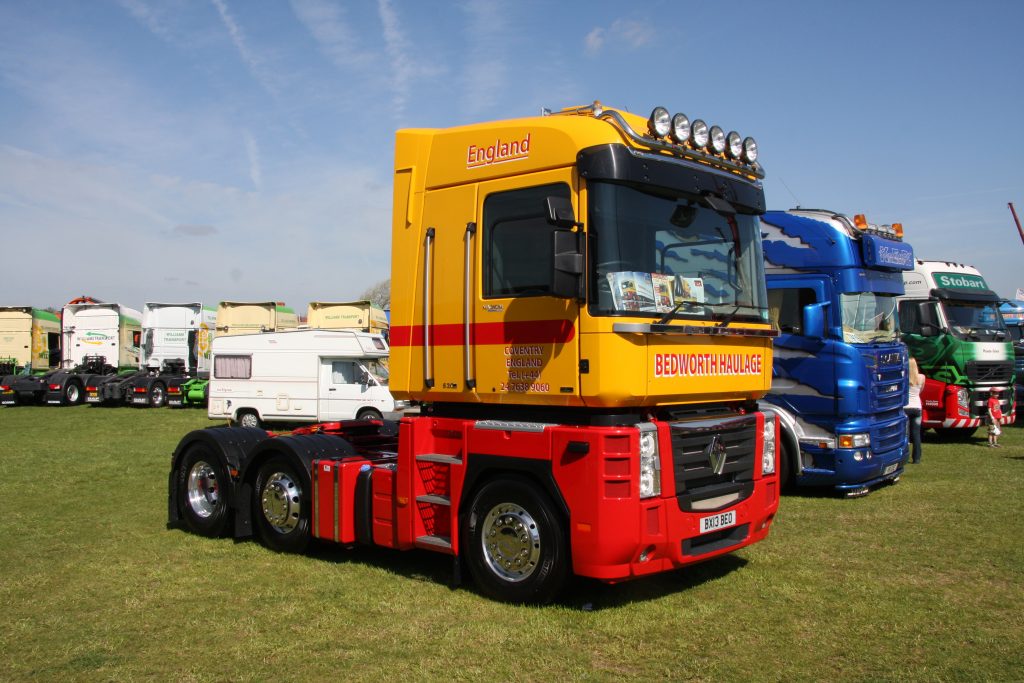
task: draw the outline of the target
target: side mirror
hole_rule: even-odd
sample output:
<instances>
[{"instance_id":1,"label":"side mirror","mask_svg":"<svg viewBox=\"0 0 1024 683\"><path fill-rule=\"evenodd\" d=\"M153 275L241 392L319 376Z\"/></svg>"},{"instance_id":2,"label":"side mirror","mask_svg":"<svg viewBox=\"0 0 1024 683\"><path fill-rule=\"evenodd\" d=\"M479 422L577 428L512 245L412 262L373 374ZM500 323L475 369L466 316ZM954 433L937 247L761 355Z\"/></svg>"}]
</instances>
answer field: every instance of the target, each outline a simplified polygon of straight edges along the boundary
<instances>
[{"instance_id":1,"label":"side mirror","mask_svg":"<svg viewBox=\"0 0 1024 683\"><path fill-rule=\"evenodd\" d=\"M916 304L921 334L927 337L938 336L942 331L936 312L935 306L929 302L920 302Z\"/></svg>"},{"instance_id":2,"label":"side mirror","mask_svg":"<svg viewBox=\"0 0 1024 683\"><path fill-rule=\"evenodd\" d=\"M825 337L825 311L826 303L817 303L804 306L803 311L803 336L808 338L821 339Z\"/></svg>"},{"instance_id":3,"label":"side mirror","mask_svg":"<svg viewBox=\"0 0 1024 683\"><path fill-rule=\"evenodd\" d=\"M552 232L553 238L553 269L551 281L551 293L554 297L569 299L581 299L583 295L583 288L584 257L581 246L582 233L577 233L566 230L557 230Z\"/></svg>"},{"instance_id":4,"label":"side mirror","mask_svg":"<svg viewBox=\"0 0 1024 683\"><path fill-rule=\"evenodd\" d=\"M548 214L548 222L556 227L565 228L571 228L578 225L575 216L571 201L567 197L549 196L546 199Z\"/></svg>"}]
</instances>

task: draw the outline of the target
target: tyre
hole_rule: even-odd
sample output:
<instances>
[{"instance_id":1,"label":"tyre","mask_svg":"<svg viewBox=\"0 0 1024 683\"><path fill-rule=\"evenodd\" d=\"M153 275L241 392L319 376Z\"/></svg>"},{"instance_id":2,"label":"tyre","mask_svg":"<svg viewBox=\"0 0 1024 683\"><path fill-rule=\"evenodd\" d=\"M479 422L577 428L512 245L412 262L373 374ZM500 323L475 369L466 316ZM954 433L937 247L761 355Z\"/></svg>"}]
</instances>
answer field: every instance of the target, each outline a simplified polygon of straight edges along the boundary
<instances>
[{"instance_id":1,"label":"tyre","mask_svg":"<svg viewBox=\"0 0 1024 683\"><path fill-rule=\"evenodd\" d=\"M63 393L64 402L68 405L77 405L83 401L82 386L77 380L71 380L66 383Z\"/></svg>"},{"instance_id":2,"label":"tyre","mask_svg":"<svg viewBox=\"0 0 1024 683\"><path fill-rule=\"evenodd\" d=\"M302 552L308 544L310 537L310 504L308 486L300 473L288 458L276 454L266 461L259 469L254 487L253 514L258 535L267 547L280 552Z\"/></svg>"},{"instance_id":3,"label":"tyre","mask_svg":"<svg viewBox=\"0 0 1024 683\"><path fill-rule=\"evenodd\" d=\"M795 485L797 467L796 466L795 455L790 452L790 448L787 444L785 438L778 439L778 454L779 482L780 490L792 490Z\"/></svg>"},{"instance_id":4,"label":"tyre","mask_svg":"<svg viewBox=\"0 0 1024 683\"><path fill-rule=\"evenodd\" d=\"M248 428L261 428L261 422L257 414L253 411L244 411L238 415L238 426Z\"/></svg>"},{"instance_id":5,"label":"tyre","mask_svg":"<svg viewBox=\"0 0 1024 683\"><path fill-rule=\"evenodd\" d=\"M382 414L378 410L371 408L367 408L359 411L357 415L357 419L364 420L382 420Z\"/></svg>"},{"instance_id":6,"label":"tyre","mask_svg":"<svg viewBox=\"0 0 1024 683\"><path fill-rule=\"evenodd\" d=\"M167 404L167 394L164 384L158 382L153 384L150 390L150 406L155 408L162 407Z\"/></svg>"},{"instance_id":7,"label":"tyre","mask_svg":"<svg viewBox=\"0 0 1024 683\"><path fill-rule=\"evenodd\" d=\"M209 537L222 537L227 530L230 521L229 510L229 481L227 471L222 461L204 445L194 445L184 454L177 471L177 502L180 515L189 530L197 534Z\"/></svg>"},{"instance_id":8,"label":"tyre","mask_svg":"<svg viewBox=\"0 0 1024 683\"><path fill-rule=\"evenodd\" d=\"M952 442L961 442L970 440L974 435L977 430L976 426L975 428L935 428L936 433L941 440Z\"/></svg>"},{"instance_id":9,"label":"tyre","mask_svg":"<svg viewBox=\"0 0 1024 683\"><path fill-rule=\"evenodd\" d=\"M463 525L463 547L469 570L481 592L497 600L518 603L546 603L552 600L568 576L570 565L565 533L559 516L547 497L536 484L525 479L508 477L491 481L483 485L474 495Z\"/></svg>"}]
</instances>

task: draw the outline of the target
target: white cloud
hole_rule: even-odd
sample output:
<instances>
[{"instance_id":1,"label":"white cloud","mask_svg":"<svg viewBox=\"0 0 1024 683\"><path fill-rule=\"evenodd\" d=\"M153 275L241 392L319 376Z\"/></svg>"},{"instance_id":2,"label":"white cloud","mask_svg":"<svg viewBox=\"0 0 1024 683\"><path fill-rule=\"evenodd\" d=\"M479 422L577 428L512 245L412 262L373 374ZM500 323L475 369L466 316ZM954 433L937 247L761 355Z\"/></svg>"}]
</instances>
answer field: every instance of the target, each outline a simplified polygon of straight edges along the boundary
<instances>
[{"instance_id":1,"label":"white cloud","mask_svg":"<svg viewBox=\"0 0 1024 683\"><path fill-rule=\"evenodd\" d=\"M320 50L339 70L346 71L371 67L376 61L372 51L362 48L356 33L349 24L342 7L335 3L322 0L291 0L292 10L300 22L315 39Z\"/></svg>"},{"instance_id":2,"label":"white cloud","mask_svg":"<svg viewBox=\"0 0 1024 683\"><path fill-rule=\"evenodd\" d=\"M245 130L243 134L249 165L249 175L254 185L258 190L262 185L262 169L260 159L259 149L255 139L249 130Z\"/></svg>"},{"instance_id":3,"label":"white cloud","mask_svg":"<svg viewBox=\"0 0 1024 683\"><path fill-rule=\"evenodd\" d=\"M498 2L494 0L479 0L467 4L463 7L468 16L468 23L464 40L468 47L464 75L466 87L465 109L468 114L476 116L497 106L503 89L508 84L508 68L506 52L509 35L513 32L507 30L507 19L503 14Z\"/></svg>"},{"instance_id":4,"label":"white cloud","mask_svg":"<svg viewBox=\"0 0 1024 683\"><path fill-rule=\"evenodd\" d=\"M635 50L646 46L653 40L655 33L651 26L646 23L634 20L622 19L616 19L609 27L595 27L584 37L584 47L587 55L593 57L597 56L604 50L606 46L622 48L628 50Z\"/></svg>"},{"instance_id":5,"label":"white cloud","mask_svg":"<svg viewBox=\"0 0 1024 683\"><path fill-rule=\"evenodd\" d=\"M224 25L237 51L250 72L260 85L277 101L279 94L279 88L276 83L278 79L270 72L263 58L253 51L249 46L245 33L235 20L230 11L225 0L210 0L217 10Z\"/></svg>"}]
</instances>

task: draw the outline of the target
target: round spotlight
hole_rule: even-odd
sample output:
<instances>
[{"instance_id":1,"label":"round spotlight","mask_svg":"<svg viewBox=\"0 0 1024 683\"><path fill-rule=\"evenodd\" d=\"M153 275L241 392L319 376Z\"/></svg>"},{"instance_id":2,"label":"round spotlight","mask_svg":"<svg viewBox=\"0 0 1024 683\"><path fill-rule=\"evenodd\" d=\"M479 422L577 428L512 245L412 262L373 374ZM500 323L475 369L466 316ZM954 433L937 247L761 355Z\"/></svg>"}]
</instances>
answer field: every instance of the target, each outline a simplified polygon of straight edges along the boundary
<instances>
[{"instance_id":1,"label":"round spotlight","mask_svg":"<svg viewBox=\"0 0 1024 683\"><path fill-rule=\"evenodd\" d=\"M743 152L743 146L742 139L739 133L735 131L731 131L726 137L726 147L729 157L735 160L739 159Z\"/></svg>"},{"instance_id":2,"label":"round spotlight","mask_svg":"<svg viewBox=\"0 0 1024 683\"><path fill-rule=\"evenodd\" d=\"M716 125L711 127L709 132L710 142L710 149L714 151L717 154L721 154L725 151L726 143L726 138L725 133L721 127Z\"/></svg>"},{"instance_id":3,"label":"round spotlight","mask_svg":"<svg viewBox=\"0 0 1024 683\"><path fill-rule=\"evenodd\" d=\"M649 131L656 137L661 138L667 136L670 131L671 121L669 113L664 107L656 107L651 114L648 123Z\"/></svg>"},{"instance_id":4,"label":"round spotlight","mask_svg":"<svg viewBox=\"0 0 1024 683\"><path fill-rule=\"evenodd\" d=\"M698 119L691 124L691 142L694 147L698 149L702 149L707 145L709 133L708 126L703 120Z\"/></svg>"},{"instance_id":5,"label":"round spotlight","mask_svg":"<svg viewBox=\"0 0 1024 683\"><path fill-rule=\"evenodd\" d=\"M691 127L690 121L687 116L681 113L677 113L672 117L671 124L672 131L671 132L673 140L680 144L684 143L689 139Z\"/></svg>"},{"instance_id":6,"label":"round spotlight","mask_svg":"<svg viewBox=\"0 0 1024 683\"><path fill-rule=\"evenodd\" d=\"M743 142L743 157L748 163L753 163L757 160L758 154L758 148L756 140L751 137L746 137Z\"/></svg>"}]
</instances>

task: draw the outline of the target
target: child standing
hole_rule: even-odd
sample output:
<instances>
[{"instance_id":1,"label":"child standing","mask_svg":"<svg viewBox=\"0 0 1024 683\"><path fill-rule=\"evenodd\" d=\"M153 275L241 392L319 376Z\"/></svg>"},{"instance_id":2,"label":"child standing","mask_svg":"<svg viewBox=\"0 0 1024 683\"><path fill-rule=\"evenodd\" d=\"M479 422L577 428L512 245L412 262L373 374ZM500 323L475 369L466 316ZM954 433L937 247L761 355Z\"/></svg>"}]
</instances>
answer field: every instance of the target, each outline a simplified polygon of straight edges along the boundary
<instances>
[{"instance_id":1,"label":"child standing","mask_svg":"<svg viewBox=\"0 0 1024 683\"><path fill-rule=\"evenodd\" d=\"M998 443L998 438L1001 433L999 422L1003 416L1001 409L1001 405L999 395L1000 389L994 386L990 391L990 397L987 404L988 420L988 445L991 447L1001 447Z\"/></svg>"}]
</instances>

